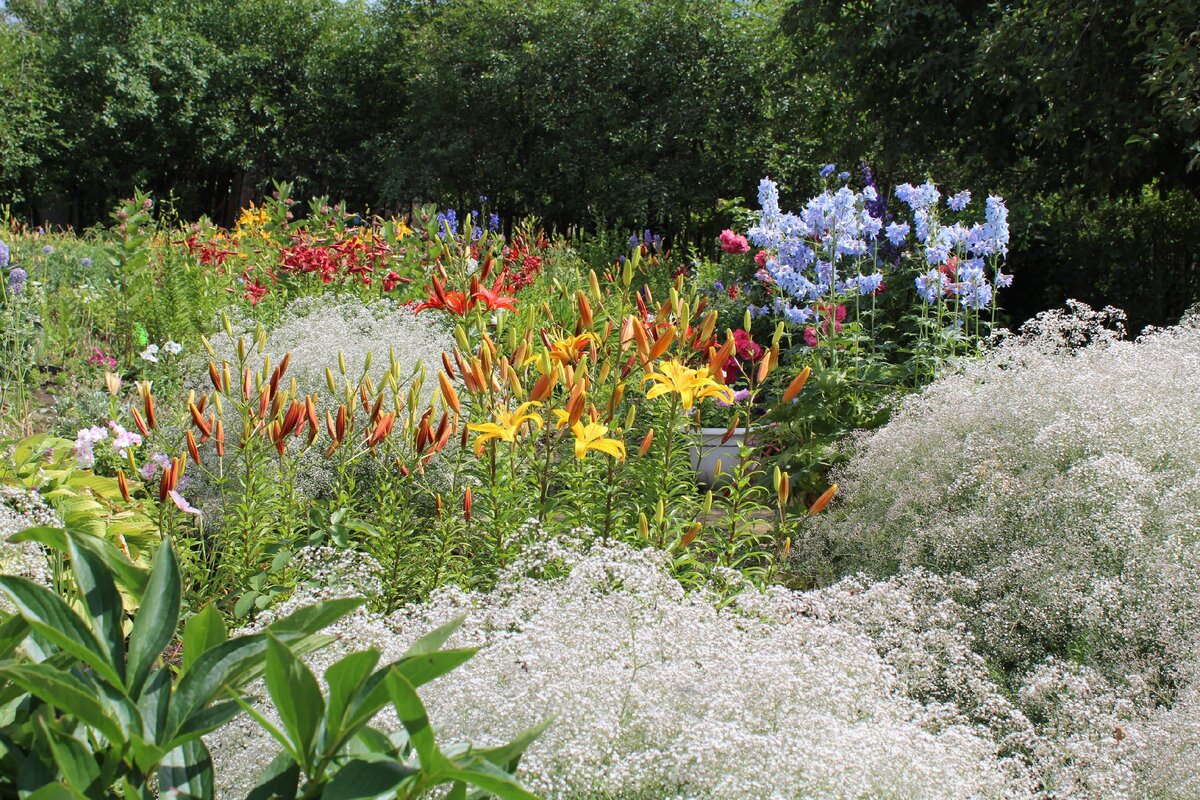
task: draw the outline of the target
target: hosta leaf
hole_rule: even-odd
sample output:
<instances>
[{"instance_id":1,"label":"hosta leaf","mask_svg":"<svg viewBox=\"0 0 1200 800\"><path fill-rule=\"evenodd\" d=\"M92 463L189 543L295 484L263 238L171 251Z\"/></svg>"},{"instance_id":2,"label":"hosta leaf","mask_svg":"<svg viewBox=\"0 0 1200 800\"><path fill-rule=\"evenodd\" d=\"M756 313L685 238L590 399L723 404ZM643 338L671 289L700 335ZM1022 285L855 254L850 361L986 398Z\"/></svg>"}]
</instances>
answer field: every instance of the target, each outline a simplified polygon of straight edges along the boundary
<instances>
[{"instance_id":1,"label":"hosta leaf","mask_svg":"<svg viewBox=\"0 0 1200 800\"><path fill-rule=\"evenodd\" d=\"M428 633L420 638L410 646L404 656L417 656L432 653L440 649L449 638L463 623L466 615L454 619Z\"/></svg>"},{"instance_id":2,"label":"hosta leaf","mask_svg":"<svg viewBox=\"0 0 1200 800\"><path fill-rule=\"evenodd\" d=\"M270 762L258 780L255 786L247 796L246 800L292 800L296 797L300 776L299 765L285 752L281 752Z\"/></svg>"},{"instance_id":3,"label":"hosta leaf","mask_svg":"<svg viewBox=\"0 0 1200 800\"><path fill-rule=\"evenodd\" d=\"M419 758L422 770L427 775L439 776L451 766L449 762L437 747L432 727L427 716L426 710L415 689L399 671L393 669L387 676L387 683L391 697L397 713Z\"/></svg>"},{"instance_id":4,"label":"hosta leaf","mask_svg":"<svg viewBox=\"0 0 1200 800\"><path fill-rule=\"evenodd\" d=\"M346 616L365 603L363 598L341 598L316 603L300 609L270 625L268 629L271 633L296 632L310 634L321 630Z\"/></svg>"}]
</instances>

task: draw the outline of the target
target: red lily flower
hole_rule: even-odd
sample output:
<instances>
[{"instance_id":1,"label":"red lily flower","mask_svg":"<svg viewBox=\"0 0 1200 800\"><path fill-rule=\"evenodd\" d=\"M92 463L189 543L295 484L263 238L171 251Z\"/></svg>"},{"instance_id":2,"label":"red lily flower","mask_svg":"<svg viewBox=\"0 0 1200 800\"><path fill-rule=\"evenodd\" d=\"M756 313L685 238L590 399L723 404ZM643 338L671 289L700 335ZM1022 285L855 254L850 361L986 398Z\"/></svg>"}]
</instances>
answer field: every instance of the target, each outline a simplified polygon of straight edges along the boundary
<instances>
[{"instance_id":1,"label":"red lily flower","mask_svg":"<svg viewBox=\"0 0 1200 800\"><path fill-rule=\"evenodd\" d=\"M478 281L473 279L473 283L471 299L473 305L476 300L482 301L490 312L491 311L502 308L516 312L515 297L504 295L503 275L500 275L490 288L484 288L478 284Z\"/></svg>"}]
</instances>

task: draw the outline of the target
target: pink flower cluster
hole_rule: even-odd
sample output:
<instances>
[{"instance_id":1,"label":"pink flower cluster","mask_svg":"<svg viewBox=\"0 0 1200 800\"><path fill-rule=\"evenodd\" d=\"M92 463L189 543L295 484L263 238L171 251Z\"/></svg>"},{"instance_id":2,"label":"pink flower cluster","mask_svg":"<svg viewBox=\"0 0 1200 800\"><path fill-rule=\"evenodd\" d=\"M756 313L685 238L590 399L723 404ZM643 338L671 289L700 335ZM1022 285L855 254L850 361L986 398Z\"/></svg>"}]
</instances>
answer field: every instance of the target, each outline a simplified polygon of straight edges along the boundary
<instances>
[{"instance_id":1,"label":"pink flower cluster","mask_svg":"<svg viewBox=\"0 0 1200 800\"><path fill-rule=\"evenodd\" d=\"M117 358L107 355L99 347L93 347L93 352L89 359L89 365L104 367L110 369L116 368L117 364Z\"/></svg>"},{"instance_id":2,"label":"pink flower cluster","mask_svg":"<svg viewBox=\"0 0 1200 800\"><path fill-rule=\"evenodd\" d=\"M726 229L721 232L719 239L721 248L724 252L732 254L739 254L749 252L750 246L746 237L742 235L736 234L731 229Z\"/></svg>"},{"instance_id":3,"label":"pink flower cluster","mask_svg":"<svg viewBox=\"0 0 1200 800\"><path fill-rule=\"evenodd\" d=\"M830 305L818 305L817 310L822 319L821 324L821 332L827 336L829 332ZM839 304L833 313L834 331L840 333L842 329L842 323L846 316L847 311L845 306ZM812 326L806 326L804 333L805 342L811 347L816 347L818 343L817 329Z\"/></svg>"}]
</instances>

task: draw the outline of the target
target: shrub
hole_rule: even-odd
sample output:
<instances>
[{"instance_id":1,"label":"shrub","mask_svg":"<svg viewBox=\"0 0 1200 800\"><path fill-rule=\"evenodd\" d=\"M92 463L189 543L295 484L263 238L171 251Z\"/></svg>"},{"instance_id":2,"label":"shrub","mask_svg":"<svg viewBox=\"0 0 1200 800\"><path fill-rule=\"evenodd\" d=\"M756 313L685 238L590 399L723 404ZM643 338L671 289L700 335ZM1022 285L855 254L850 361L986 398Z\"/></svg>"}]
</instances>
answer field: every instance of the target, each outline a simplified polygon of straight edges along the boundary
<instances>
[{"instance_id":1,"label":"shrub","mask_svg":"<svg viewBox=\"0 0 1200 800\"><path fill-rule=\"evenodd\" d=\"M1200 328L1194 320L1129 341L1121 339L1113 315L1076 304L1071 311L1043 315L1020 334L1003 340L985 359L941 380L903 403L888 426L860 439L838 479L846 499L842 512L815 525L807 551L820 553L806 570L864 570L879 576L922 566L943 576L959 572L976 582L978 591L971 622L984 651L1008 668L1026 668L1051 655L1095 666L1112 678L1138 672L1153 681L1172 683L1172 670L1193 647L1200 589L1200 482L1200 443L1193 434L1200 421L1195 374L1200 366Z\"/></svg>"}]
</instances>

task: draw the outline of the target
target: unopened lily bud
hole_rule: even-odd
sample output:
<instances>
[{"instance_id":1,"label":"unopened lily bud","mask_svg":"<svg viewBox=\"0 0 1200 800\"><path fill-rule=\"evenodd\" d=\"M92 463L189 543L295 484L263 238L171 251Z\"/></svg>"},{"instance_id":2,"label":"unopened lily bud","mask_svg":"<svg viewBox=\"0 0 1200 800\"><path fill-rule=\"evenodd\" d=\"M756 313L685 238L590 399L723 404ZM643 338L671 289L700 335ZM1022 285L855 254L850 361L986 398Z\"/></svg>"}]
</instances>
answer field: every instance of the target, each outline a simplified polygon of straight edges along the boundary
<instances>
[{"instance_id":1,"label":"unopened lily bud","mask_svg":"<svg viewBox=\"0 0 1200 800\"><path fill-rule=\"evenodd\" d=\"M459 347L463 352L467 352L471 350L468 337L464 328L460 325L455 325L454 338Z\"/></svg>"},{"instance_id":2,"label":"unopened lily bud","mask_svg":"<svg viewBox=\"0 0 1200 800\"><path fill-rule=\"evenodd\" d=\"M127 481L124 473L121 469L117 469L117 480L120 493L123 499L127 502L131 502L131 496L129 490Z\"/></svg>"},{"instance_id":3,"label":"unopened lily bud","mask_svg":"<svg viewBox=\"0 0 1200 800\"><path fill-rule=\"evenodd\" d=\"M803 370L794 378L785 391L782 397L781 403L788 403L795 399L804 387L811 374L811 367L805 366Z\"/></svg>"},{"instance_id":4,"label":"unopened lily bud","mask_svg":"<svg viewBox=\"0 0 1200 800\"><path fill-rule=\"evenodd\" d=\"M838 490L838 485L835 483L828 488L813 504L807 512L807 516L812 516L818 514L826 508L835 496Z\"/></svg>"},{"instance_id":5,"label":"unopened lily bud","mask_svg":"<svg viewBox=\"0 0 1200 800\"><path fill-rule=\"evenodd\" d=\"M781 472L778 466L775 466L773 470L772 479L773 490L778 493L781 483Z\"/></svg>"},{"instance_id":6,"label":"unopened lily bud","mask_svg":"<svg viewBox=\"0 0 1200 800\"><path fill-rule=\"evenodd\" d=\"M631 405L628 410L625 419L624 429L628 430L632 429L636 417L637 405Z\"/></svg>"},{"instance_id":7,"label":"unopened lily bud","mask_svg":"<svg viewBox=\"0 0 1200 800\"><path fill-rule=\"evenodd\" d=\"M621 281L624 288L628 289L632 282L635 266L635 261L640 261L640 248L635 250L633 257L626 260L622 268L621 277Z\"/></svg>"},{"instance_id":8,"label":"unopened lily bud","mask_svg":"<svg viewBox=\"0 0 1200 800\"><path fill-rule=\"evenodd\" d=\"M777 490L780 508L786 507L790 496L790 477L788 473L784 472L781 477L780 486Z\"/></svg>"},{"instance_id":9,"label":"unopened lily bud","mask_svg":"<svg viewBox=\"0 0 1200 800\"><path fill-rule=\"evenodd\" d=\"M644 457L648 452L652 444L654 437L654 428L650 428L644 436L638 451L640 457Z\"/></svg>"},{"instance_id":10,"label":"unopened lily bud","mask_svg":"<svg viewBox=\"0 0 1200 800\"><path fill-rule=\"evenodd\" d=\"M243 363L246 359L246 349L244 337L238 337L236 350L238 355L239 363Z\"/></svg>"},{"instance_id":11,"label":"unopened lily bud","mask_svg":"<svg viewBox=\"0 0 1200 800\"><path fill-rule=\"evenodd\" d=\"M345 356L343 352L339 351L338 356L338 364L340 372L343 377L347 375L347 369Z\"/></svg>"},{"instance_id":12,"label":"unopened lily bud","mask_svg":"<svg viewBox=\"0 0 1200 800\"><path fill-rule=\"evenodd\" d=\"M472 498L472 489L468 486L464 496L463 505L464 517L465 521L469 523L471 520Z\"/></svg>"},{"instance_id":13,"label":"unopened lily bud","mask_svg":"<svg viewBox=\"0 0 1200 800\"><path fill-rule=\"evenodd\" d=\"M228 336L232 337L232 328L230 320L226 312L221 312L221 320L223 328Z\"/></svg>"},{"instance_id":14,"label":"unopened lily bud","mask_svg":"<svg viewBox=\"0 0 1200 800\"><path fill-rule=\"evenodd\" d=\"M749 332L752 326L752 318L751 313L749 308L747 308L744 313L743 322L743 330Z\"/></svg>"},{"instance_id":15,"label":"unopened lily bud","mask_svg":"<svg viewBox=\"0 0 1200 800\"><path fill-rule=\"evenodd\" d=\"M640 533L643 539L649 539L649 525L648 520L644 512L639 514L639 527Z\"/></svg>"},{"instance_id":16,"label":"unopened lily bud","mask_svg":"<svg viewBox=\"0 0 1200 800\"><path fill-rule=\"evenodd\" d=\"M119 394L122 383L121 379L117 373L110 372L106 371L104 375L104 380L106 389L110 395L115 397Z\"/></svg>"},{"instance_id":17,"label":"unopened lily bud","mask_svg":"<svg viewBox=\"0 0 1200 800\"><path fill-rule=\"evenodd\" d=\"M706 495L702 505L702 516L706 516L710 514L713 506L714 498L713 492L709 490Z\"/></svg>"},{"instance_id":18,"label":"unopened lily bud","mask_svg":"<svg viewBox=\"0 0 1200 800\"><path fill-rule=\"evenodd\" d=\"M655 516L654 518L657 525L661 526L665 518L665 505L663 499L659 498L656 505Z\"/></svg>"},{"instance_id":19,"label":"unopened lily bud","mask_svg":"<svg viewBox=\"0 0 1200 800\"><path fill-rule=\"evenodd\" d=\"M211 358L215 358L215 352L209 341L205 336L201 335L200 338L203 346L205 350Z\"/></svg>"},{"instance_id":20,"label":"unopened lily bud","mask_svg":"<svg viewBox=\"0 0 1200 800\"><path fill-rule=\"evenodd\" d=\"M681 539L679 545L681 549L686 548L695 540L702 527L700 522L696 522L691 525L686 533Z\"/></svg>"}]
</instances>

